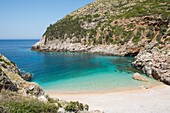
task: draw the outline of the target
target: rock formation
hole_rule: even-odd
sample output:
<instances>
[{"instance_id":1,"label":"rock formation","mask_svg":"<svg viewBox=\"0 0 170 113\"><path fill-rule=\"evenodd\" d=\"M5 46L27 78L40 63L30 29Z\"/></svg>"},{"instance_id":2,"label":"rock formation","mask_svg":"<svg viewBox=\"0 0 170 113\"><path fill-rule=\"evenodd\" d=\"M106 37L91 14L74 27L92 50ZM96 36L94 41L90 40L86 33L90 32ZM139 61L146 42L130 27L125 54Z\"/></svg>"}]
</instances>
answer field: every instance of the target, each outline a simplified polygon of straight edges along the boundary
<instances>
[{"instance_id":1,"label":"rock formation","mask_svg":"<svg viewBox=\"0 0 170 113\"><path fill-rule=\"evenodd\" d=\"M133 74L133 79L137 80L142 81L148 82L148 79L142 75L138 73L134 73L136 74Z\"/></svg>"},{"instance_id":2,"label":"rock formation","mask_svg":"<svg viewBox=\"0 0 170 113\"><path fill-rule=\"evenodd\" d=\"M21 76L24 80L29 81L31 80L32 76L32 74L30 73L25 73L27 74L22 74L22 76Z\"/></svg>"},{"instance_id":3,"label":"rock formation","mask_svg":"<svg viewBox=\"0 0 170 113\"><path fill-rule=\"evenodd\" d=\"M133 64L132 65L138 69L142 70L144 73L150 77L152 77L163 82L167 84L170 84L170 44L165 44L168 45L162 48L163 49L158 49L158 44L157 42L153 42L145 47L144 50L140 51L138 55L135 57L135 61L131 63Z\"/></svg>"},{"instance_id":4,"label":"rock formation","mask_svg":"<svg viewBox=\"0 0 170 113\"><path fill-rule=\"evenodd\" d=\"M45 93L43 89L37 84L35 83L31 83L26 81L21 78L24 77L28 80L30 79L30 76L26 76L29 74L22 74L22 73L15 63L11 61L10 61L5 57L1 54L0 55L0 85L1 89L3 88L13 91L15 91L22 94L29 94L37 96L44 95Z\"/></svg>"}]
</instances>

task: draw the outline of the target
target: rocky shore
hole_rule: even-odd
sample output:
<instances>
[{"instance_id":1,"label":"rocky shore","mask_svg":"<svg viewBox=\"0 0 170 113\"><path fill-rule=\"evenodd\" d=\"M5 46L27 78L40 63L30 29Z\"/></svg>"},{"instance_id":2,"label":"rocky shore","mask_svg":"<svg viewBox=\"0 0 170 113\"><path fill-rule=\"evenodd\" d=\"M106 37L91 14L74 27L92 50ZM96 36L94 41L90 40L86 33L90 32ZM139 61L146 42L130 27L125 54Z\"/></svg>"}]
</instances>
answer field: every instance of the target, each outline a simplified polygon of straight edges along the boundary
<instances>
[{"instance_id":1,"label":"rocky shore","mask_svg":"<svg viewBox=\"0 0 170 113\"><path fill-rule=\"evenodd\" d=\"M155 79L163 82L170 85L170 46L169 42L164 48L158 49L158 43L156 42L154 42L148 45L141 51L139 53L135 58L135 61L131 64L138 69L142 70L147 76L152 77Z\"/></svg>"},{"instance_id":2,"label":"rocky shore","mask_svg":"<svg viewBox=\"0 0 170 113\"><path fill-rule=\"evenodd\" d=\"M31 47L31 50L43 52L79 52L90 53L94 53L106 55L119 56L133 56L137 54L139 50L143 48L144 43L148 43L146 41L142 41L138 44L136 45L132 43L129 43L122 46L115 45L109 44L111 45L84 45L80 43L71 43L70 40L64 41L60 40L46 41L46 36L44 36L41 40Z\"/></svg>"},{"instance_id":3,"label":"rocky shore","mask_svg":"<svg viewBox=\"0 0 170 113\"><path fill-rule=\"evenodd\" d=\"M13 91L15 91L21 94L25 95L29 95L40 96L45 94L44 90L38 85L38 84L25 81L22 77L23 76L25 76L20 70L14 62L10 61L5 57L1 54L0 55L0 79L1 77L0 82L0 91L3 88Z\"/></svg>"},{"instance_id":4,"label":"rocky shore","mask_svg":"<svg viewBox=\"0 0 170 113\"><path fill-rule=\"evenodd\" d=\"M29 82L27 82L31 79L32 75L32 74L29 73L23 74L14 62L9 60L1 54L0 55L0 112L26 112L26 111L31 112L44 112L63 113L77 112L86 113L101 113L97 111L88 111L89 107L88 105L77 102L67 102L63 100L59 100L58 98L52 98L47 94L45 92L37 83Z\"/></svg>"},{"instance_id":5,"label":"rocky shore","mask_svg":"<svg viewBox=\"0 0 170 113\"><path fill-rule=\"evenodd\" d=\"M32 46L31 50L45 52L75 52L94 53L106 55L119 56L136 56L134 62L132 62L132 65L138 69L142 70L147 75L150 77L154 78L167 84L170 84L170 44L168 41L164 46L160 47L160 45L157 41L151 42L148 45L144 40L142 43L142 41L136 45L135 45L132 43L130 43L126 45L121 46L115 45L96 45L98 46L90 45L83 45L80 43L71 43L66 41L62 41L58 40L46 42L46 37L43 37L41 40L34 45Z\"/></svg>"}]
</instances>

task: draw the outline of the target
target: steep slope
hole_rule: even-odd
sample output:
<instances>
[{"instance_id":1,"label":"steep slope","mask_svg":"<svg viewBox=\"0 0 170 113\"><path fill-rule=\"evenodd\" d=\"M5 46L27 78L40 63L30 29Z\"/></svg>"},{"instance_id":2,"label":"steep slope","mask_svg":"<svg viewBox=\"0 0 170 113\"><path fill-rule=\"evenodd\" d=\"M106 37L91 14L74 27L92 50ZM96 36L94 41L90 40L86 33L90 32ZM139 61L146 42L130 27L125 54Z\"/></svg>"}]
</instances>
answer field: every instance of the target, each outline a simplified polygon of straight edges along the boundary
<instances>
[{"instance_id":1,"label":"steep slope","mask_svg":"<svg viewBox=\"0 0 170 113\"><path fill-rule=\"evenodd\" d=\"M129 53L134 53L140 50L144 46L154 40L156 40L161 44L165 44L169 39L169 31L167 31L169 23L169 1L167 0L107 0L98 0L92 3L91 3L86 6L75 11L65 17L54 24L49 26L43 36L43 39L38 43L32 47L32 50L43 51L69 51L99 53L118 55L123 56Z\"/></svg>"},{"instance_id":2,"label":"steep slope","mask_svg":"<svg viewBox=\"0 0 170 113\"><path fill-rule=\"evenodd\" d=\"M166 59L164 62L168 64L170 48L169 49L170 41L170 30L169 26L170 16L170 4L169 0L97 0L65 16L64 18L49 26L44 34L42 39L34 45L33 45L31 49L37 51L53 51L58 52L62 51L79 52L97 53L100 54L122 56L136 56L139 52L142 58L142 51L145 51L147 45L152 45L152 43L157 43L151 48L157 48L159 53L156 55L161 55L162 58ZM169 68L166 68L167 72L159 71L159 76L164 76L165 72L169 75L166 75L169 79L170 75ZM149 75L150 76L154 74L151 71ZM139 69L144 70L144 66ZM154 60L155 56L150 59ZM159 81L161 77L158 77ZM138 59L139 57L135 57ZM146 63L142 64L145 65ZM163 61L160 62L163 63ZM164 81L164 79L161 80Z\"/></svg>"}]
</instances>

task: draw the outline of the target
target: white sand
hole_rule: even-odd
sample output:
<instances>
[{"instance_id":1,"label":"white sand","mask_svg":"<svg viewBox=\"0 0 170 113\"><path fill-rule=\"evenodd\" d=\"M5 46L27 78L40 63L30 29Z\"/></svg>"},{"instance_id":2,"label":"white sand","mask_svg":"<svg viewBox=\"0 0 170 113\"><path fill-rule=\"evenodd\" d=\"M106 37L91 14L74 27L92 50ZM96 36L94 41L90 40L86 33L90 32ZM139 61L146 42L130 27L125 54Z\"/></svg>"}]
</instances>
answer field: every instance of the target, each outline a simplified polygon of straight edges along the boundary
<instances>
[{"instance_id":1,"label":"white sand","mask_svg":"<svg viewBox=\"0 0 170 113\"><path fill-rule=\"evenodd\" d=\"M117 92L104 93L88 94L48 94L52 97L53 97L68 101L79 101L90 106L90 110L98 110L103 111L106 113L170 113L170 86L163 85L152 88L136 90L132 90Z\"/></svg>"}]
</instances>

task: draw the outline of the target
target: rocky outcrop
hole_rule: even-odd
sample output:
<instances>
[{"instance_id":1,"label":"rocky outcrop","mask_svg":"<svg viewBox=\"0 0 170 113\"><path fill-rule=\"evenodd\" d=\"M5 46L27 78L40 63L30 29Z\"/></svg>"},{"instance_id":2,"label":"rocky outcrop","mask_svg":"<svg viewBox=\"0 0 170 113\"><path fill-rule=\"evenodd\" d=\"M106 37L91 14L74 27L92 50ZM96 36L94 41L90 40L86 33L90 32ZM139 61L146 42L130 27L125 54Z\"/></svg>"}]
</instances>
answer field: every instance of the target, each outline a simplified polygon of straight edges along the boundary
<instances>
[{"instance_id":1,"label":"rocky outcrop","mask_svg":"<svg viewBox=\"0 0 170 113\"><path fill-rule=\"evenodd\" d=\"M32 95L37 96L44 95L45 93L43 89L37 84L35 83L31 83L24 80L22 79L25 78L26 80L30 80L31 78L31 74L22 74L22 73L15 63L11 61L10 61L5 57L1 54L0 55L0 89L5 89L17 92L21 94L28 95Z\"/></svg>"},{"instance_id":2,"label":"rocky outcrop","mask_svg":"<svg viewBox=\"0 0 170 113\"><path fill-rule=\"evenodd\" d=\"M136 74L133 74L133 79L137 80L142 81L148 82L148 79L142 75L138 73L134 73Z\"/></svg>"},{"instance_id":3,"label":"rocky outcrop","mask_svg":"<svg viewBox=\"0 0 170 113\"><path fill-rule=\"evenodd\" d=\"M24 80L29 81L31 80L32 76L32 74L30 73L25 73L27 74L22 74L22 76L21 76Z\"/></svg>"},{"instance_id":4,"label":"rocky outcrop","mask_svg":"<svg viewBox=\"0 0 170 113\"><path fill-rule=\"evenodd\" d=\"M57 39L46 43L45 45L44 43L44 39L43 41L41 40L31 47L31 50L39 51L44 52L76 52L93 53L102 54L106 55L121 56L133 56L137 54L139 50L143 48L144 43L148 43L146 41L142 41L138 44L136 45L132 43L130 44L126 44L122 46L114 45L84 45L80 43L71 43L68 41L63 42L63 41Z\"/></svg>"},{"instance_id":5,"label":"rocky outcrop","mask_svg":"<svg viewBox=\"0 0 170 113\"><path fill-rule=\"evenodd\" d=\"M150 77L152 77L163 82L167 84L170 84L170 43L167 43L166 46L160 49L158 49L158 41L157 43L156 41L151 43L144 48L144 50L140 51L138 55L135 57L135 61L131 63L133 64L132 65L138 69L142 70L144 73Z\"/></svg>"},{"instance_id":6,"label":"rocky outcrop","mask_svg":"<svg viewBox=\"0 0 170 113\"><path fill-rule=\"evenodd\" d=\"M17 85L10 80L6 74L2 71L0 71L0 91L3 89L14 91L18 91Z\"/></svg>"}]
</instances>

